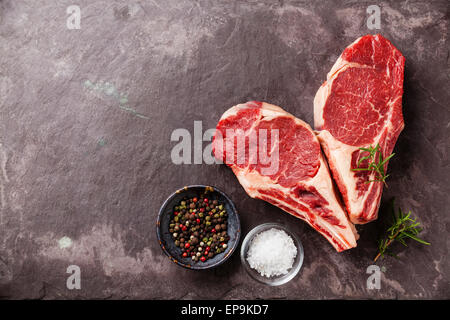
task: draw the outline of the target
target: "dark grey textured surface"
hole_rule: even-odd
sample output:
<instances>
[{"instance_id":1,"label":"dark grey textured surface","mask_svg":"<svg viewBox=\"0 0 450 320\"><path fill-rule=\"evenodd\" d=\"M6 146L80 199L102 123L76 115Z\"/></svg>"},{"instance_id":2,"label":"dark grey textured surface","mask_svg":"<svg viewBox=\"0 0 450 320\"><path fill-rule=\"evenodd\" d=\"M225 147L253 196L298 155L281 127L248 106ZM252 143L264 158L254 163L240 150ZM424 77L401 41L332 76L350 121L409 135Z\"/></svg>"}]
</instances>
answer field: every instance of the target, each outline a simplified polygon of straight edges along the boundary
<instances>
[{"instance_id":1,"label":"dark grey textured surface","mask_svg":"<svg viewBox=\"0 0 450 320\"><path fill-rule=\"evenodd\" d=\"M359 228L361 238L356 249L339 254L316 232L301 221L262 201L249 199L229 168L218 165L173 165L169 154L175 143L170 141L172 130L183 127L193 132L194 120L203 121L203 129L213 128L222 113L232 105L254 99L276 104L312 124L314 94L343 49L361 35L374 32L366 28L367 7L377 1L240 1L78 1L82 13L80 30L67 30L66 9L72 1L4 1L0 2L0 297L7 298L401 298L450 298L449 220L449 80L448 1L403 1L381 2L381 33L392 41L406 57L404 112L406 126L395 149L397 155L390 164L389 188L384 191L380 220ZM214 270L194 272L177 267L163 255L156 240L154 223L161 203L174 189L189 184L215 184L233 198L240 213L244 236L253 226L265 222L284 222L297 232L305 249L304 265L299 275L286 285L274 288L255 283L243 270L237 253L224 265ZM380 290L366 290L367 269L376 252L376 242L387 220L386 204L393 195L402 208L412 210L424 227L423 237L433 244L429 247L413 244L407 249L396 247L400 259L389 258L378 263L383 269ZM81 290L66 289L66 267L72 263L81 267Z\"/></svg>"}]
</instances>

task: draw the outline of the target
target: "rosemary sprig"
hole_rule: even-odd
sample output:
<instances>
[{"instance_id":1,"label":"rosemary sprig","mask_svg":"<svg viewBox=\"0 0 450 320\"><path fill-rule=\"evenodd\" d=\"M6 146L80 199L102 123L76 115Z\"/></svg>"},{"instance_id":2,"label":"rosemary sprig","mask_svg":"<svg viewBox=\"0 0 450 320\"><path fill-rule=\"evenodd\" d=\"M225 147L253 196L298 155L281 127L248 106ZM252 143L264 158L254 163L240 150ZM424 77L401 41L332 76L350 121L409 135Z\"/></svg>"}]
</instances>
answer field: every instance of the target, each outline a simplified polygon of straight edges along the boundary
<instances>
[{"instance_id":1,"label":"rosemary sprig","mask_svg":"<svg viewBox=\"0 0 450 320\"><path fill-rule=\"evenodd\" d=\"M384 159L379 144L377 144L375 148L371 146L364 148L359 148L360 150L365 151L369 153L368 155L363 157L359 160L357 164L357 168L351 169L353 171L370 171L375 172L375 179L366 181L366 183L376 182L376 181L384 183L387 186L385 179L390 175L386 174L384 166L396 153L393 153ZM365 168L360 168L361 163L366 160L369 160L368 166Z\"/></svg>"},{"instance_id":2,"label":"rosemary sprig","mask_svg":"<svg viewBox=\"0 0 450 320\"><path fill-rule=\"evenodd\" d=\"M398 214L395 213L394 202L392 206L393 223L387 230L387 234L386 238L380 240L378 248L380 250L374 260L375 263L381 256L383 258L385 254L396 256L388 251L388 247L395 241L399 241L402 245L407 246L405 240L409 238L418 242L425 245L431 245L429 243L417 237L417 236L422 230L419 226L419 222L415 222L417 218L411 219L411 210L406 214L402 212L400 208L398 210Z\"/></svg>"}]
</instances>

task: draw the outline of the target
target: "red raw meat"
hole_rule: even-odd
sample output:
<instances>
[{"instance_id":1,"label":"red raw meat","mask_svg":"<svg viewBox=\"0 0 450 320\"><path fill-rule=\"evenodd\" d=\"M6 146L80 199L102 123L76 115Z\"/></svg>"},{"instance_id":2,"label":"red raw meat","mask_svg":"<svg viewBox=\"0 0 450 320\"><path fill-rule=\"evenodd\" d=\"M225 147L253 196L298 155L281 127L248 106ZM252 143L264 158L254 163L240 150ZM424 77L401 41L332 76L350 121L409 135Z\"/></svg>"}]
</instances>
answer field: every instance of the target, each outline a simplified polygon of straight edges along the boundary
<instances>
[{"instance_id":1,"label":"red raw meat","mask_svg":"<svg viewBox=\"0 0 450 320\"><path fill-rule=\"evenodd\" d=\"M264 200L299 218L304 220L325 237L339 251L355 247L358 236L353 225L349 220L336 194L328 168L321 151L319 141L308 124L288 113L279 107L265 103L257 102L250 102L232 107L223 114L217 126L213 144L213 150L215 157L224 162L232 169L241 184L250 197ZM273 131L278 133L278 140L276 135L272 136ZM271 157L272 162L267 161Z\"/></svg>"},{"instance_id":2,"label":"red raw meat","mask_svg":"<svg viewBox=\"0 0 450 320\"><path fill-rule=\"evenodd\" d=\"M375 146L379 143L383 158L388 157L392 152L398 137L404 126L402 111L402 103L404 68L405 58L389 41L380 35L367 35L358 39L344 50L330 71L325 82L318 91L314 100L314 115L315 129L319 131L318 137L328 161L334 179L344 200L347 211L352 222L356 224L363 224L376 219L384 183L378 182L365 183L375 178L375 173L366 171L351 171L357 167L358 160L368 154L358 149L362 147ZM361 163L360 167L367 167L368 161ZM388 168L385 164L385 173Z\"/></svg>"}]
</instances>

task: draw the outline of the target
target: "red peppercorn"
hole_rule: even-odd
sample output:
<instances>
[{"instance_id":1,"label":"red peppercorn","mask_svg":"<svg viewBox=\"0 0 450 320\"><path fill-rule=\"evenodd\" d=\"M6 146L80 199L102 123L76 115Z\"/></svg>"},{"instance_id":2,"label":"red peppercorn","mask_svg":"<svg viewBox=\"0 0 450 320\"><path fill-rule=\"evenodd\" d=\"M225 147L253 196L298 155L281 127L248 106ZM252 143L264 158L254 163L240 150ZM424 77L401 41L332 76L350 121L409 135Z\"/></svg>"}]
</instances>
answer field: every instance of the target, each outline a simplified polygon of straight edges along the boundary
<instances>
[{"instance_id":1,"label":"red peppercorn","mask_svg":"<svg viewBox=\"0 0 450 320\"><path fill-rule=\"evenodd\" d=\"M210 251L211 248L208 246L206 247L206 251Z\"/></svg>"},{"instance_id":2,"label":"red peppercorn","mask_svg":"<svg viewBox=\"0 0 450 320\"><path fill-rule=\"evenodd\" d=\"M174 212L174 216L177 216L179 213L178 212Z\"/></svg>"},{"instance_id":3,"label":"red peppercorn","mask_svg":"<svg viewBox=\"0 0 450 320\"><path fill-rule=\"evenodd\" d=\"M188 253L187 255L187 252L185 252L181 255L184 257L187 257Z\"/></svg>"},{"instance_id":4,"label":"red peppercorn","mask_svg":"<svg viewBox=\"0 0 450 320\"><path fill-rule=\"evenodd\" d=\"M183 224L180 223L179 226L179 228L183 228Z\"/></svg>"},{"instance_id":5,"label":"red peppercorn","mask_svg":"<svg viewBox=\"0 0 450 320\"><path fill-rule=\"evenodd\" d=\"M182 228L182 231L186 231L187 229L187 227L186 226L182 226L181 230Z\"/></svg>"},{"instance_id":6,"label":"red peppercorn","mask_svg":"<svg viewBox=\"0 0 450 320\"><path fill-rule=\"evenodd\" d=\"M204 255L205 256L207 256L209 252L205 250Z\"/></svg>"},{"instance_id":7,"label":"red peppercorn","mask_svg":"<svg viewBox=\"0 0 450 320\"><path fill-rule=\"evenodd\" d=\"M187 241L187 243L185 243L185 247L186 249L190 247L190 245Z\"/></svg>"},{"instance_id":8,"label":"red peppercorn","mask_svg":"<svg viewBox=\"0 0 450 320\"><path fill-rule=\"evenodd\" d=\"M198 217L196 220L197 224L200 224L201 222L201 221Z\"/></svg>"},{"instance_id":9,"label":"red peppercorn","mask_svg":"<svg viewBox=\"0 0 450 320\"><path fill-rule=\"evenodd\" d=\"M211 231L213 233L217 232L216 231L214 227Z\"/></svg>"},{"instance_id":10,"label":"red peppercorn","mask_svg":"<svg viewBox=\"0 0 450 320\"><path fill-rule=\"evenodd\" d=\"M198 200L195 196L193 199L193 202L197 202Z\"/></svg>"},{"instance_id":11,"label":"red peppercorn","mask_svg":"<svg viewBox=\"0 0 450 320\"><path fill-rule=\"evenodd\" d=\"M202 262L206 261L206 259L203 255L200 259Z\"/></svg>"},{"instance_id":12,"label":"red peppercorn","mask_svg":"<svg viewBox=\"0 0 450 320\"><path fill-rule=\"evenodd\" d=\"M204 200L205 203L208 203L209 200L206 198Z\"/></svg>"},{"instance_id":13,"label":"red peppercorn","mask_svg":"<svg viewBox=\"0 0 450 320\"><path fill-rule=\"evenodd\" d=\"M202 207L201 209L200 207L200 212L202 212L202 214L205 210L206 209Z\"/></svg>"}]
</instances>

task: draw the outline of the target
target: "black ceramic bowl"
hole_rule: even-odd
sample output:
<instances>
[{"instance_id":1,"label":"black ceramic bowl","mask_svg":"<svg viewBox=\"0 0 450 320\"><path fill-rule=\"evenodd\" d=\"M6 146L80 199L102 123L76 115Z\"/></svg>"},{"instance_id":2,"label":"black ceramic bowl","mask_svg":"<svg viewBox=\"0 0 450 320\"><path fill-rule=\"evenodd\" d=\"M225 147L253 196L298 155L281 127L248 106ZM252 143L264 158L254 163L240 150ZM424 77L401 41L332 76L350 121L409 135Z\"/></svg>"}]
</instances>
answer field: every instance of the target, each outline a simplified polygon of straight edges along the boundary
<instances>
[{"instance_id":1,"label":"black ceramic bowl","mask_svg":"<svg viewBox=\"0 0 450 320\"><path fill-rule=\"evenodd\" d=\"M235 250L239 243L241 231L239 217L234 204L228 196L221 191L214 187L202 185L192 185L180 189L171 194L163 204L159 212L157 222L157 234L158 240L163 251L173 262L183 267L190 269L200 270L212 268L221 264L227 260ZM228 224L227 232L230 237L227 248L225 251L204 262L195 262L189 257L183 258L181 255L181 249L176 246L169 231L169 225L173 212L173 208L185 197L197 197L207 189L212 189L208 194L208 198L219 201L224 204L228 214Z\"/></svg>"}]
</instances>

